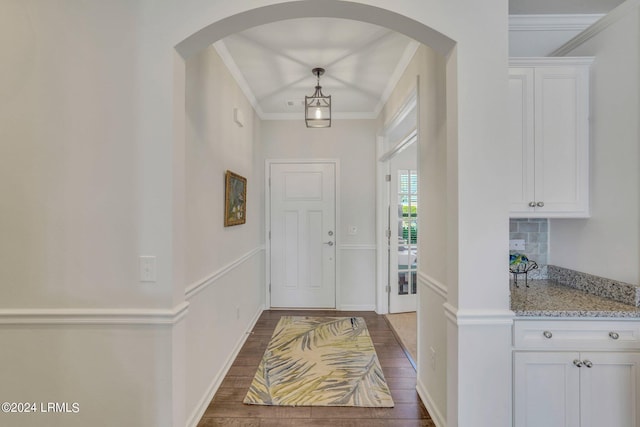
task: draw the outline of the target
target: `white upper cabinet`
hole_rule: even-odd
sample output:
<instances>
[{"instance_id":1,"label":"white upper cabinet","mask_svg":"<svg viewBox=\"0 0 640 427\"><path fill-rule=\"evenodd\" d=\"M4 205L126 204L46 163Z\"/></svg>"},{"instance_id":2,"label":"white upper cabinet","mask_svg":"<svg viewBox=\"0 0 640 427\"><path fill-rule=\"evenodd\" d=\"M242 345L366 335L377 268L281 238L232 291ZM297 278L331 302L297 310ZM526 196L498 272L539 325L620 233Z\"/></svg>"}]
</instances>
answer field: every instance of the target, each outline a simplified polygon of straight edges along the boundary
<instances>
[{"instance_id":1,"label":"white upper cabinet","mask_svg":"<svg viewBox=\"0 0 640 427\"><path fill-rule=\"evenodd\" d=\"M510 139L509 168L510 213L510 217L583 218L589 216L589 68L592 58L529 58L525 59L513 59L510 64L509 95L509 135Z\"/></svg>"}]
</instances>

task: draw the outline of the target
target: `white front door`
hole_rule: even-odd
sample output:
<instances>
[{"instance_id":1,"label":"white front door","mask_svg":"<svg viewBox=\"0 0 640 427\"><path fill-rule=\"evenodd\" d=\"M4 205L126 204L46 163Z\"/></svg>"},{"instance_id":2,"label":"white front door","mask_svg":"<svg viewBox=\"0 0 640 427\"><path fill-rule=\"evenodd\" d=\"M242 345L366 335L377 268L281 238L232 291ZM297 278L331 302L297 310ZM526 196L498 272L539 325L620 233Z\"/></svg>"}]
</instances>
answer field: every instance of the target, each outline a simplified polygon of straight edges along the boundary
<instances>
[{"instance_id":1,"label":"white front door","mask_svg":"<svg viewBox=\"0 0 640 427\"><path fill-rule=\"evenodd\" d=\"M270 180L270 228L271 234L270 249L271 295L271 308L335 308L335 258L336 254L335 205L335 163L271 163L269 172Z\"/></svg>"}]
</instances>

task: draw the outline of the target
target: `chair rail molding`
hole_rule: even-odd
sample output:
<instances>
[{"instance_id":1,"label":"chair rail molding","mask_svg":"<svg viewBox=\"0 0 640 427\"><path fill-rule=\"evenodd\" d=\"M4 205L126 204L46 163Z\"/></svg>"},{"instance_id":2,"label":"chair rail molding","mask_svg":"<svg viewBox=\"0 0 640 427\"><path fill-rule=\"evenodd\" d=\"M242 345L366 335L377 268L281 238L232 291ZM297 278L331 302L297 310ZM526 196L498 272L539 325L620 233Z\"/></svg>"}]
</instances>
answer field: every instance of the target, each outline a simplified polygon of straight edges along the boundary
<instances>
[{"instance_id":1,"label":"chair rail molding","mask_svg":"<svg viewBox=\"0 0 640 427\"><path fill-rule=\"evenodd\" d=\"M475 325L512 325L515 315L513 311L507 309L501 310L461 310L446 302L443 305L447 319L452 323L458 326Z\"/></svg>"},{"instance_id":2,"label":"chair rail molding","mask_svg":"<svg viewBox=\"0 0 640 427\"><path fill-rule=\"evenodd\" d=\"M208 287L213 285L221 278L253 257L261 253L265 250L265 246L262 245L255 248L214 272L210 275L188 286L185 290L185 299L189 300L194 296Z\"/></svg>"},{"instance_id":3,"label":"chair rail molding","mask_svg":"<svg viewBox=\"0 0 640 427\"><path fill-rule=\"evenodd\" d=\"M189 303L185 301L170 309L127 309L113 308L109 309L99 308L88 308L84 309L72 308L55 309L51 308L5 309L0 310L0 325L7 325L128 325L174 325L181 321L186 315L188 311Z\"/></svg>"}]
</instances>

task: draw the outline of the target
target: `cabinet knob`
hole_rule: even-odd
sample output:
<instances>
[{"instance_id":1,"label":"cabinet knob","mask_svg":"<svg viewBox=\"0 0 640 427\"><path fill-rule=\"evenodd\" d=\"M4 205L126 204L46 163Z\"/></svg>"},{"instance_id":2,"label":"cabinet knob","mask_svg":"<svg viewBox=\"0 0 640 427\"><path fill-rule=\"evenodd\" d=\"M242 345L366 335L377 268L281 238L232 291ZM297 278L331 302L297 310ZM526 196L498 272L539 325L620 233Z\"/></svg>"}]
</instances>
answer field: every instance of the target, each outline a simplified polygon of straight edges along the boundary
<instances>
[{"instance_id":1,"label":"cabinet knob","mask_svg":"<svg viewBox=\"0 0 640 427\"><path fill-rule=\"evenodd\" d=\"M619 338L619 334L616 332L612 332L614 331L610 332L609 331L609 335L612 339L617 340Z\"/></svg>"},{"instance_id":2,"label":"cabinet knob","mask_svg":"<svg viewBox=\"0 0 640 427\"><path fill-rule=\"evenodd\" d=\"M544 202L537 202L536 205L538 207L544 207Z\"/></svg>"},{"instance_id":3,"label":"cabinet knob","mask_svg":"<svg viewBox=\"0 0 640 427\"><path fill-rule=\"evenodd\" d=\"M592 362L588 360L584 360L583 362L584 366L586 366L588 368L592 368L593 364Z\"/></svg>"},{"instance_id":4,"label":"cabinet knob","mask_svg":"<svg viewBox=\"0 0 640 427\"><path fill-rule=\"evenodd\" d=\"M576 360L573 360L573 364L577 367L579 368L583 366L583 362L578 359L574 359Z\"/></svg>"},{"instance_id":5,"label":"cabinet knob","mask_svg":"<svg viewBox=\"0 0 640 427\"><path fill-rule=\"evenodd\" d=\"M544 337L548 339L551 339L553 335L550 331L544 331L543 334Z\"/></svg>"},{"instance_id":6,"label":"cabinet knob","mask_svg":"<svg viewBox=\"0 0 640 427\"><path fill-rule=\"evenodd\" d=\"M532 201L530 202L529 203L529 207L534 207L536 206L536 202Z\"/></svg>"}]
</instances>

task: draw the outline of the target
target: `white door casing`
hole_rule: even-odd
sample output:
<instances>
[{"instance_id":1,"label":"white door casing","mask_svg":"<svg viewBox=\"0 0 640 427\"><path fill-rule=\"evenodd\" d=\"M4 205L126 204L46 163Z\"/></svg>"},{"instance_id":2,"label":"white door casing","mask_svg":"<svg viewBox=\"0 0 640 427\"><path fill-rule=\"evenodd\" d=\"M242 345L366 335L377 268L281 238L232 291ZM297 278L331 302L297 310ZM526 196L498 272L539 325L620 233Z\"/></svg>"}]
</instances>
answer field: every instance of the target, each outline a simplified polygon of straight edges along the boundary
<instances>
[{"instance_id":1,"label":"white door casing","mask_svg":"<svg viewBox=\"0 0 640 427\"><path fill-rule=\"evenodd\" d=\"M270 246L270 306L276 308L336 308L336 163L273 163L269 164Z\"/></svg>"}]
</instances>

